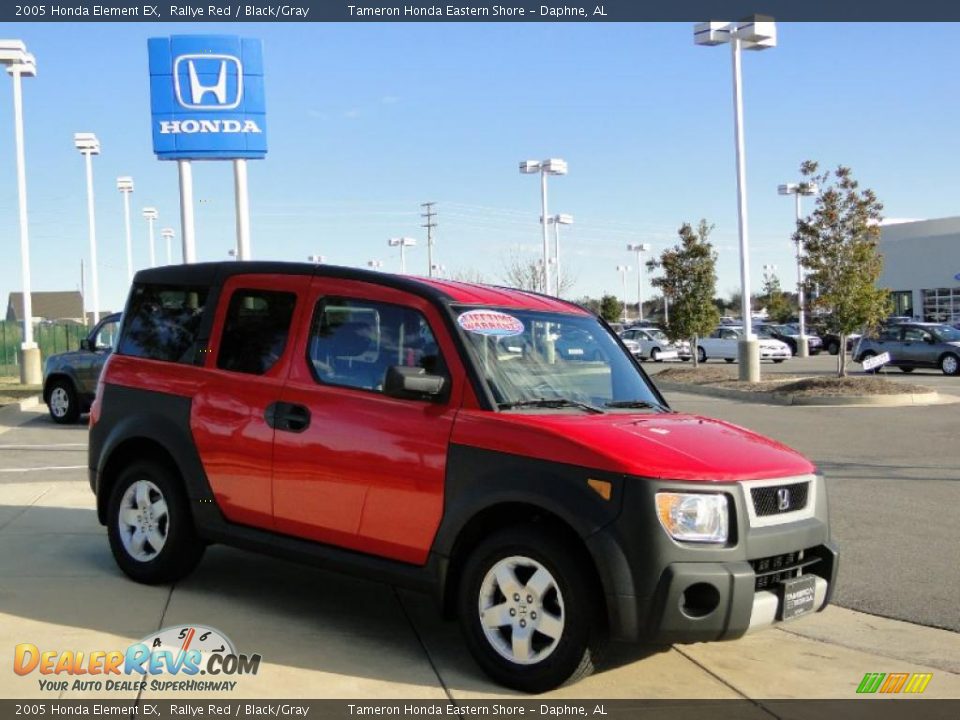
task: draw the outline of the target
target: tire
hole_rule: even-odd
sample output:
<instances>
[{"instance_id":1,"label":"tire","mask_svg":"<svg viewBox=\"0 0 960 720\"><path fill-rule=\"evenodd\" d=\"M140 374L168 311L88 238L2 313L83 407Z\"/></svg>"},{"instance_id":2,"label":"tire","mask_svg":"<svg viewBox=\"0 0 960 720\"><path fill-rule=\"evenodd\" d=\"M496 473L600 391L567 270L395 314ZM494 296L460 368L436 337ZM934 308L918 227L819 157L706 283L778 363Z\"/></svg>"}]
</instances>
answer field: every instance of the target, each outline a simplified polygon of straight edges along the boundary
<instances>
[{"instance_id":1,"label":"tire","mask_svg":"<svg viewBox=\"0 0 960 720\"><path fill-rule=\"evenodd\" d=\"M179 478L167 465L149 461L137 461L122 470L111 491L107 514L107 527L110 546L117 565L130 578L143 584L157 584L173 582L186 576L196 567L206 547L197 535L186 497ZM143 511L149 509L145 517Z\"/></svg>"},{"instance_id":2,"label":"tire","mask_svg":"<svg viewBox=\"0 0 960 720\"><path fill-rule=\"evenodd\" d=\"M73 424L77 422L80 416L80 404L72 382L68 379L62 378L56 380L52 383L47 403L50 416L55 423L62 424Z\"/></svg>"},{"instance_id":3,"label":"tire","mask_svg":"<svg viewBox=\"0 0 960 720\"><path fill-rule=\"evenodd\" d=\"M735 360L732 358L725 358L725 362L730 363L732 364Z\"/></svg>"},{"instance_id":4,"label":"tire","mask_svg":"<svg viewBox=\"0 0 960 720\"><path fill-rule=\"evenodd\" d=\"M944 375L953 376L960 374L960 357L952 353L947 353L941 357L939 364L942 372Z\"/></svg>"},{"instance_id":5,"label":"tire","mask_svg":"<svg viewBox=\"0 0 960 720\"><path fill-rule=\"evenodd\" d=\"M688 362L692 359L688 356L686 357L680 357L680 360L683 362Z\"/></svg>"},{"instance_id":6,"label":"tire","mask_svg":"<svg viewBox=\"0 0 960 720\"><path fill-rule=\"evenodd\" d=\"M827 350L829 354L834 355L838 355L840 347L838 340L831 340L827 346Z\"/></svg>"},{"instance_id":7,"label":"tire","mask_svg":"<svg viewBox=\"0 0 960 720\"><path fill-rule=\"evenodd\" d=\"M778 359L773 359L773 363L778 364L785 362L785 359L783 358L776 358Z\"/></svg>"},{"instance_id":8,"label":"tire","mask_svg":"<svg viewBox=\"0 0 960 720\"><path fill-rule=\"evenodd\" d=\"M650 354L650 359L654 362L663 362L659 357L660 349L655 347L651 349Z\"/></svg>"},{"instance_id":9,"label":"tire","mask_svg":"<svg viewBox=\"0 0 960 720\"><path fill-rule=\"evenodd\" d=\"M911 367L909 367L899 366L899 370L904 373L911 373L913 372L915 368Z\"/></svg>"},{"instance_id":10,"label":"tire","mask_svg":"<svg viewBox=\"0 0 960 720\"><path fill-rule=\"evenodd\" d=\"M697 351L698 362L703 363L707 362L707 356L705 350L701 347L698 346Z\"/></svg>"},{"instance_id":11,"label":"tire","mask_svg":"<svg viewBox=\"0 0 960 720\"><path fill-rule=\"evenodd\" d=\"M528 693L541 693L590 675L603 641L599 594L592 590L588 565L577 550L551 533L531 526L516 526L503 529L483 541L473 552L465 564L458 593L458 616L468 649L481 668L495 681L505 686ZM537 622L536 629L520 630L526 615L529 623ZM516 633L528 634L528 642L515 642ZM544 633L548 619L551 633L556 632L559 637ZM543 593L530 588L534 585L548 588ZM483 615L493 619L488 627L483 621ZM513 587L500 585L507 577Z\"/></svg>"}]
</instances>

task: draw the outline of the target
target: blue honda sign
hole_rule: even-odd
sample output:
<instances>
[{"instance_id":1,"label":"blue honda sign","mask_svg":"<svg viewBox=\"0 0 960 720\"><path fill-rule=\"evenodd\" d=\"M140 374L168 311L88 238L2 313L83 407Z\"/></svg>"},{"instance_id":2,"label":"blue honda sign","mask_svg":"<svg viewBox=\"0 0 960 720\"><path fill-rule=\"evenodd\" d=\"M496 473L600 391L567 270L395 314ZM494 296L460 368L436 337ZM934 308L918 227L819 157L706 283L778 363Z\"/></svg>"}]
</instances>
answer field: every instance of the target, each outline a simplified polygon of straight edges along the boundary
<instances>
[{"instance_id":1,"label":"blue honda sign","mask_svg":"<svg viewBox=\"0 0 960 720\"><path fill-rule=\"evenodd\" d=\"M262 47L259 40L234 36L172 36L168 38L152 38L148 40L153 148L159 159L206 159L263 158L267 152Z\"/></svg>"}]
</instances>

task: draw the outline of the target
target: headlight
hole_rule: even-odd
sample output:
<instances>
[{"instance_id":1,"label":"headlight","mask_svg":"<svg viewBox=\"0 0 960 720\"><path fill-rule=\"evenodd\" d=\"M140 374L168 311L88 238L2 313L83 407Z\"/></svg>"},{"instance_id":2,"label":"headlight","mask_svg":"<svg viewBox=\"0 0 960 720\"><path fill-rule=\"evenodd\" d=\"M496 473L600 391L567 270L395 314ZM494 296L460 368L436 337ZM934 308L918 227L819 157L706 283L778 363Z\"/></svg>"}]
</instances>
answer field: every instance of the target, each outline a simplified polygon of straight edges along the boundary
<instances>
[{"instance_id":1,"label":"headlight","mask_svg":"<svg viewBox=\"0 0 960 720\"><path fill-rule=\"evenodd\" d=\"M722 494L699 494L662 492L656 494L656 507L659 520L666 532L675 539L680 541L722 543L728 539L728 498Z\"/></svg>"}]
</instances>

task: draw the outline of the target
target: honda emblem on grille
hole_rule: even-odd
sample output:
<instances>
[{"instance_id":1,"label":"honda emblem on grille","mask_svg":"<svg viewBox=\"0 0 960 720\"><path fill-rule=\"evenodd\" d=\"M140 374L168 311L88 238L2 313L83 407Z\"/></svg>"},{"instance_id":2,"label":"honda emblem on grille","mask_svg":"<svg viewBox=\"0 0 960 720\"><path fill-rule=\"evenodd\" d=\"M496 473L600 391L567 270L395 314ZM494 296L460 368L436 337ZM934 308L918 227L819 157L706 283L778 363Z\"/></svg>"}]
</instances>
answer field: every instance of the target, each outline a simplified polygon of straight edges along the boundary
<instances>
[{"instance_id":1,"label":"honda emblem on grille","mask_svg":"<svg viewBox=\"0 0 960 720\"><path fill-rule=\"evenodd\" d=\"M789 489L785 487L777 489L776 495L778 504L778 510L782 512L788 510L790 507L791 498Z\"/></svg>"}]
</instances>

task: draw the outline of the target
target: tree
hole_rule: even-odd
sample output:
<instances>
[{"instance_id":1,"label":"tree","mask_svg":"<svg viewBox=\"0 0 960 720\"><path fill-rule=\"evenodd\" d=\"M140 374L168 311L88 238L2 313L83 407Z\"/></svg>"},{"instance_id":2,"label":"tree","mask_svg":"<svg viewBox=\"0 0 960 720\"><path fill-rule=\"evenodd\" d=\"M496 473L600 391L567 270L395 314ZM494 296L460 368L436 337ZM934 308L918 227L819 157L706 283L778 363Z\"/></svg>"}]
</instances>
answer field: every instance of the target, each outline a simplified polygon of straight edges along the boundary
<instances>
[{"instance_id":1,"label":"tree","mask_svg":"<svg viewBox=\"0 0 960 720\"><path fill-rule=\"evenodd\" d=\"M847 335L861 328L875 327L890 311L889 291L876 285L883 268L883 258L878 251L882 205L871 189L861 190L850 169L841 165L834 171L818 172L818 163L806 160L800 167L805 183L819 185L820 191L813 213L799 222L793 241L803 244L802 266L806 271L804 286L811 299L811 307L828 313L825 322L827 329L840 335L837 372L839 377L846 376L846 356L843 350Z\"/></svg>"},{"instance_id":2,"label":"tree","mask_svg":"<svg viewBox=\"0 0 960 720\"><path fill-rule=\"evenodd\" d=\"M482 273L474 268L462 268L450 272L449 279L454 281L481 284L485 284L489 282Z\"/></svg>"},{"instance_id":3,"label":"tree","mask_svg":"<svg viewBox=\"0 0 960 720\"><path fill-rule=\"evenodd\" d=\"M775 322L780 323L788 322L793 312L792 304L781 288L780 281L775 272L766 272L764 276L764 282L762 294L768 317Z\"/></svg>"},{"instance_id":4,"label":"tree","mask_svg":"<svg viewBox=\"0 0 960 720\"><path fill-rule=\"evenodd\" d=\"M503 267L502 282L510 287L540 293L545 292L544 279L541 262L536 259L521 256L520 251L514 250L503 259ZM566 294L575 286L576 279L571 273L563 273L560 282L560 297Z\"/></svg>"},{"instance_id":5,"label":"tree","mask_svg":"<svg viewBox=\"0 0 960 720\"><path fill-rule=\"evenodd\" d=\"M675 247L664 250L659 259L652 260L647 264L650 269L662 268L663 275L654 279L651 283L670 297L670 310L666 334L673 339L689 339L693 355L693 364L696 368L698 364L697 350L699 337L710 333L719 321L720 314L713 300L716 293L716 265L717 255L708 239L714 227L703 218L695 229L688 223L684 223L678 230L680 241Z\"/></svg>"},{"instance_id":6,"label":"tree","mask_svg":"<svg viewBox=\"0 0 960 720\"><path fill-rule=\"evenodd\" d=\"M601 310L601 305L598 299L588 296L584 296L573 302L595 314L600 314Z\"/></svg>"},{"instance_id":7,"label":"tree","mask_svg":"<svg viewBox=\"0 0 960 720\"><path fill-rule=\"evenodd\" d=\"M600 301L600 315L608 322L618 322L621 320L623 311L623 304L615 295L605 294Z\"/></svg>"}]
</instances>

